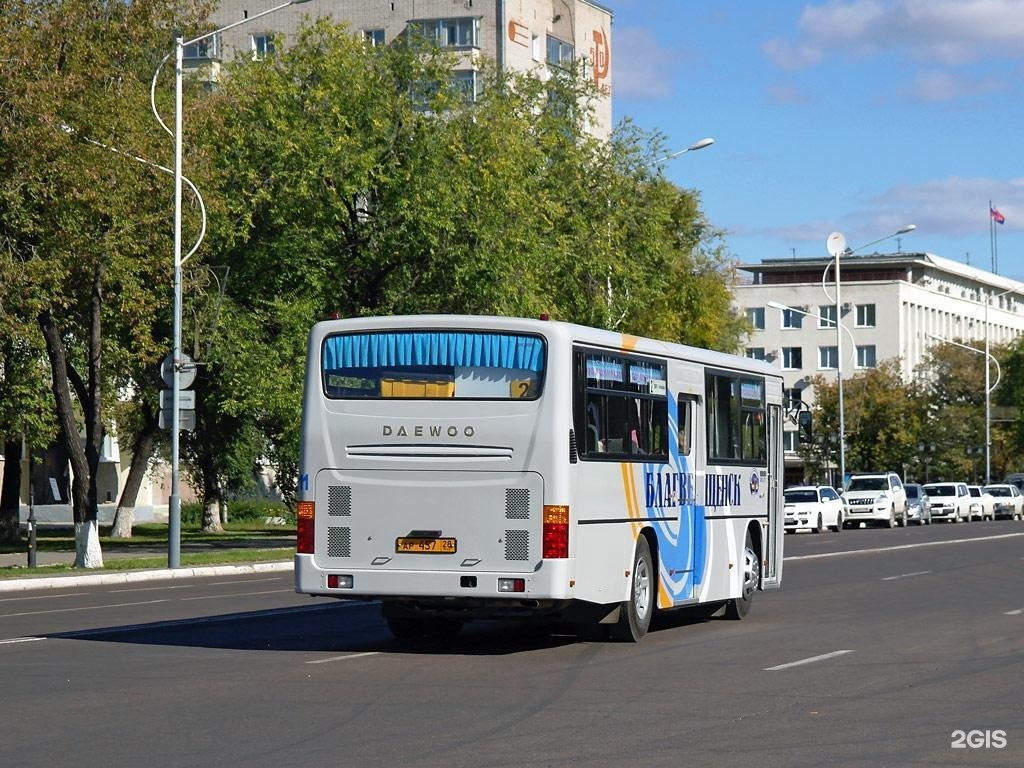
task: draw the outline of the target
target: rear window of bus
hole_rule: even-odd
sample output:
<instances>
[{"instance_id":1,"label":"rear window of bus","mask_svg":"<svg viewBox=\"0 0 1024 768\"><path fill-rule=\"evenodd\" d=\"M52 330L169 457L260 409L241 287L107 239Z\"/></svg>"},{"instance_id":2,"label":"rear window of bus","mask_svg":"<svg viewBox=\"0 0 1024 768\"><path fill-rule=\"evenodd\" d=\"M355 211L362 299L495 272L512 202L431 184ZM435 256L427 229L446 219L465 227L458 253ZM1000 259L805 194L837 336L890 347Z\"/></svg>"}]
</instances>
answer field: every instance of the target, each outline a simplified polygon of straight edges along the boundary
<instances>
[{"instance_id":1,"label":"rear window of bus","mask_svg":"<svg viewBox=\"0 0 1024 768\"><path fill-rule=\"evenodd\" d=\"M323 341L321 357L322 381L325 396L336 399L534 399L539 397L544 378L546 351L543 339L533 335L497 332L459 331L376 331L330 335Z\"/></svg>"}]
</instances>

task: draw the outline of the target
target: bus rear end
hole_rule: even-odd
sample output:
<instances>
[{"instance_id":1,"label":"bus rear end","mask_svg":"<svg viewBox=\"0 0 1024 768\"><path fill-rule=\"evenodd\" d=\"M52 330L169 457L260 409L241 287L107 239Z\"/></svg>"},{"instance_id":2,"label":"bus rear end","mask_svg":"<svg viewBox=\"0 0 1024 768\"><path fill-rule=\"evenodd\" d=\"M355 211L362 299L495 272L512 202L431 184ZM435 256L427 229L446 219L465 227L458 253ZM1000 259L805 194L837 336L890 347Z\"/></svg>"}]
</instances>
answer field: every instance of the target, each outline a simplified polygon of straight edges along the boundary
<instances>
[{"instance_id":1,"label":"bus rear end","mask_svg":"<svg viewBox=\"0 0 1024 768\"><path fill-rule=\"evenodd\" d=\"M490 319L494 327L478 329L481 319L420 317L320 322L311 332L304 407L299 502L299 533L295 567L297 592L319 595L382 599L390 627L399 637L460 625L462 618L557 610L567 598L568 510L565 506L545 505L545 468L553 465L555 448L549 436L569 430L550 430L551 423L568 417L550 411L543 396L548 349L545 337L510 321Z\"/></svg>"}]
</instances>

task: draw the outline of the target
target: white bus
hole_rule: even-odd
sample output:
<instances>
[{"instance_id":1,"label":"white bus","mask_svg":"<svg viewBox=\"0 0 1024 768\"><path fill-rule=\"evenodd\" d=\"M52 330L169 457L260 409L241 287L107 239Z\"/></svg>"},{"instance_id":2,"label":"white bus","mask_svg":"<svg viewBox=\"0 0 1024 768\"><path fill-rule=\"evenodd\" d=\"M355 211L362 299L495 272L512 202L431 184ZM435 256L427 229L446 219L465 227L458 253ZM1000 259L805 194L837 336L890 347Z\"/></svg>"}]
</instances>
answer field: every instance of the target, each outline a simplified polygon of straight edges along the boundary
<instances>
[{"instance_id":1,"label":"white bus","mask_svg":"<svg viewBox=\"0 0 1024 768\"><path fill-rule=\"evenodd\" d=\"M335 320L315 324L310 335L302 427L295 590L313 595L382 600L384 618L396 637L453 634L467 619L533 615L566 622L606 624L615 639L640 640L656 611L691 605L721 606L733 619L745 616L757 590L779 587L782 568L782 381L778 371L757 360L554 321L494 317L423 315Z\"/></svg>"}]
</instances>

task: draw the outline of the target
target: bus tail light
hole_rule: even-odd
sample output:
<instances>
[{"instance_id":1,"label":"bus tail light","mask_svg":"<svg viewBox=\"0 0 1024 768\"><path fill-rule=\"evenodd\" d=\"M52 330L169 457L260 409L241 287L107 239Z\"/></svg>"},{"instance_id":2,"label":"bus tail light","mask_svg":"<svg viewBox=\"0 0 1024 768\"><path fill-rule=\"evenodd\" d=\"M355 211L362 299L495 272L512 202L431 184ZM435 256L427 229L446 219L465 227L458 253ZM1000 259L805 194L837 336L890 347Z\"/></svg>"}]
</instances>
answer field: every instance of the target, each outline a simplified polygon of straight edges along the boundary
<instances>
[{"instance_id":1,"label":"bus tail light","mask_svg":"<svg viewBox=\"0 0 1024 768\"><path fill-rule=\"evenodd\" d=\"M542 529L543 551L542 557L546 559L555 558L569 558L569 505L545 505L543 509L543 525Z\"/></svg>"},{"instance_id":2,"label":"bus tail light","mask_svg":"<svg viewBox=\"0 0 1024 768\"><path fill-rule=\"evenodd\" d=\"M304 554L314 554L315 503L311 501L298 501L297 506L297 553Z\"/></svg>"}]
</instances>

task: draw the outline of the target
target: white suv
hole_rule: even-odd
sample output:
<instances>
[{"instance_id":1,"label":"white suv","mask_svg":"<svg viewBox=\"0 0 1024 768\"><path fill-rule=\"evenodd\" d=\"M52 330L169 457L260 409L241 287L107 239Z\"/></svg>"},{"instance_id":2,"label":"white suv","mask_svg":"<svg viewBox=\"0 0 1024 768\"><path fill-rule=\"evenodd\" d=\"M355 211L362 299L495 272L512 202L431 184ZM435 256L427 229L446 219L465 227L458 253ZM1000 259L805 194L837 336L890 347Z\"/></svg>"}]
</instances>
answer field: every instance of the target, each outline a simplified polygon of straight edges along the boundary
<instances>
[{"instance_id":1,"label":"white suv","mask_svg":"<svg viewBox=\"0 0 1024 768\"><path fill-rule=\"evenodd\" d=\"M932 520L945 520L955 523L971 520L971 508L972 498L966 483L952 482L927 483L924 487L924 492L929 498L929 509Z\"/></svg>"},{"instance_id":2,"label":"white suv","mask_svg":"<svg viewBox=\"0 0 1024 768\"><path fill-rule=\"evenodd\" d=\"M844 504L844 527L859 527L859 522L877 523L891 527L898 525L903 528L907 522L907 500L906 493L899 475L893 472L859 474L853 475L842 495Z\"/></svg>"}]
</instances>

